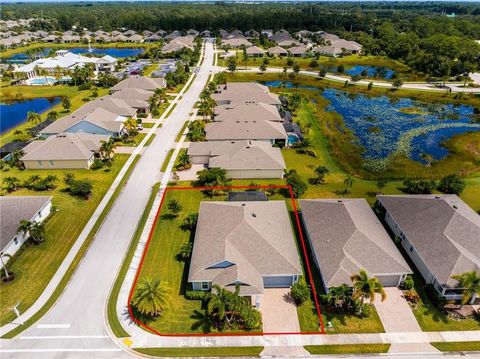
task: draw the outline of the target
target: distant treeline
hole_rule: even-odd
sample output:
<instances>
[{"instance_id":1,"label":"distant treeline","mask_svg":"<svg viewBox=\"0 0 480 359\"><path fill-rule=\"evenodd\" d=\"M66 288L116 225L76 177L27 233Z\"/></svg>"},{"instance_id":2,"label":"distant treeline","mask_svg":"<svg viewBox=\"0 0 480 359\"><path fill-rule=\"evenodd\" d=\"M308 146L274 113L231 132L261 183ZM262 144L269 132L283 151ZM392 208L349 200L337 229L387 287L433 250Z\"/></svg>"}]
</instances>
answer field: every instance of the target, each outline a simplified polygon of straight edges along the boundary
<instances>
[{"instance_id":1,"label":"distant treeline","mask_svg":"<svg viewBox=\"0 0 480 359\"><path fill-rule=\"evenodd\" d=\"M418 70L436 77L459 75L480 67L480 46L472 40L480 40L480 4L473 2L468 3L422 2L403 2L289 3L266 3L252 4L223 2L211 3L134 3L27 3L2 5L2 19L43 18L48 20L32 22L32 30L70 30L73 25L95 31L99 29L110 31L122 28L137 30L186 30L191 28L201 31L207 29L216 31L221 28L228 30L270 29L277 30L283 28L293 32L303 29L328 31L359 42L363 45L365 54L384 55L400 60ZM454 17L445 16L455 13Z\"/></svg>"}]
</instances>

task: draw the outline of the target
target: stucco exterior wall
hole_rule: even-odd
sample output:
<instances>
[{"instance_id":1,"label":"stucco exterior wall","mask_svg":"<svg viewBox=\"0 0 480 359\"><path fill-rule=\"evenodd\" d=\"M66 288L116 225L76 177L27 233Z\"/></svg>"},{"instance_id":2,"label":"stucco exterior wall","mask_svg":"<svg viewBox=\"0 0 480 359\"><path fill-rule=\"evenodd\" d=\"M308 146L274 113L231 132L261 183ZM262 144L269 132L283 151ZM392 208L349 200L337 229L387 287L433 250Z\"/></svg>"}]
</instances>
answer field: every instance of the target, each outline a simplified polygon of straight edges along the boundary
<instances>
[{"instance_id":1,"label":"stucco exterior wall","mask_svg":"<svg viewBox=\"0 0 480 359\"><path fill-rule=\"evenodd\" d=\"M39 161L35 161L27 160L23 161L26 169L88 169L93 162L94 158L93 153L89 160L60 160L44 161L46 160Z\"/></svg>"}]
</instances>

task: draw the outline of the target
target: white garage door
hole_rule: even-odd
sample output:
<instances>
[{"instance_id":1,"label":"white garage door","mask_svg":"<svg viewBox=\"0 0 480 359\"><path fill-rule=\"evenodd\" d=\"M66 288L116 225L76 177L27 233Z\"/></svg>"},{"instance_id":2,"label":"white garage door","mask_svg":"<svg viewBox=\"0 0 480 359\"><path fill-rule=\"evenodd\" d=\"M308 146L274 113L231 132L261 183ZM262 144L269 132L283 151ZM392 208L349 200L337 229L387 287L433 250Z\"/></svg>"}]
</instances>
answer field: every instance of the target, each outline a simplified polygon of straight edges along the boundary
<instances>
[{"instance_id":1,"label":"white garage door","mask_svg":"<svg viewBox=\"0 0 480 359\"><path fill-rule=\"evenodd\" d=\"M377 276L377 277L381 284L385 287L393 287L397 286L399 281L400 277L399 275L393 275L389 276Z\"/></svg>"},{"instance_id":2,"label":"white garage door","mask_svg":"<svg viewBox=\"0 0 480 359\"><path fill-rule=\"evenodd\" d=\"M283 287L290 287L292 283L292 276L274 276L272 277L263 277L264 287L265 288L273 288L278 287L276 288Z\"/></svg>"}]
</instances>

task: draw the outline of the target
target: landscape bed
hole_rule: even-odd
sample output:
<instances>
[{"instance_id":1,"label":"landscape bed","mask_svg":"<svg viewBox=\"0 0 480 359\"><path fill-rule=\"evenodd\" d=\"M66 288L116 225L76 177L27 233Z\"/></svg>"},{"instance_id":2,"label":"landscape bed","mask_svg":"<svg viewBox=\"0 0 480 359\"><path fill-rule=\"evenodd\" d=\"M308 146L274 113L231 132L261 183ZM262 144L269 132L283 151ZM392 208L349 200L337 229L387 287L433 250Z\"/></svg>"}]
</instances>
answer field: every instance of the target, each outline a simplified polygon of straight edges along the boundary
<instances>
[{"instance_id":1,"label":"landscape bed","mask_svg":"<svg viewBox=\"0 0 480 359\"><path fill-rule=\"evenodd\" d=\"M204 190L228 191L233 190L272 189L289 192L289 187L284 185L278 186L260 186L239 185L237 186L215 187L167 187L164 193L153 224L134 282L130 291L128 308L132 320L145 329L155 334L164 336L201 335L212 335L216 336L231 335L259 335L266 334L259 331L243 331L227 330L221 332L214 328L204 313L201 300L189 300L184 295L187 287L188 263L175 259L183 244L193 241L193 233L179 229L182 221L186 216L197 212L201 201L216 200L225 200L225 193L211 197L204 194ZM172 289L168 304L160 316L153 318L137 318L133 309L130 305L138 280L152 275L159 275ZM316 319L316 324L311 333L324 333L323 322L320 313L315 290L315 286L307 259L304 271L308 273L308 279L311 287ZM299 241L300 251L305 254L305 246L301 232L298 228L299 222L294 199L288 194L287 206L293 213L292 221L296 221L295 229L300 235ZM171 201L173 198L181 205L182 209L179 215L173 218L166 212L165 203ZM279 193L272 196L272 198L285 200L285 195ZM280 332L274 334L293 334Z\"/></svg>"}]
</instances>

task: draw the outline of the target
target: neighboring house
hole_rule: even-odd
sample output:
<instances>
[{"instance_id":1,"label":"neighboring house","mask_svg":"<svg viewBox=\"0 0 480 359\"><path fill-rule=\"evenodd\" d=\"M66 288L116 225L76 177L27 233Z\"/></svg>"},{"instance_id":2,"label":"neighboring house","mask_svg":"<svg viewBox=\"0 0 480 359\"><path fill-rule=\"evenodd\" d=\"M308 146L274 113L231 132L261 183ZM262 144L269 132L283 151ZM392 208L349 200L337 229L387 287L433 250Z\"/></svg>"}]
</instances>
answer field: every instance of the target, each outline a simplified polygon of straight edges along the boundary
<instances>
[{"instance_id":1,"label":"neighboring house","mask_svg":"<svg viewBox=\"0 0 480 359\"><path fill-rule=\"evenodd\" d=\"M459 282L451 277L470 271L480 272L480 216L457 196L452 194L442 195L435 195L405 195L391 196L381 195L377 196L378 201L385 211L385 221L393 232L399 239L404 249L416 266L427 284L432 284L439 294L449 300L460 300L463 296L463 290L457 287Z\"/></svg>"},{"instance_id":2,"label":"neighboring house","mask_svg":"<svg viewBox=\"0 0 480 359\"><path fill-rule=\"evenodd\" d=\"M161 41L162 39L161 35L153 34L145 38L144 42L148 43Z\"/></svg>"},{"instance_id":3,"label":"neighboring house","mask_svg":"<svg viewBox=\"0 0 480 359\"><path fill-rule=\"evenodd\" d=\"M236 105L244 103L262 103L280 106L281 104L278 95L270 93L270 92L267 86L251 82L233 82L217 86L217 90L210 96L215 100L218 105Z\"/></svg>"},{"instance_id":4,"label":"neighboring house","mask_svg":"<svg viewBox=\"0 0 480 359\"><path fill-rule=\"evenodd\" d=\"M292 47L288 49L289 52L292 56L297 57L305 56L307 53L308 52L308 48L304 45L300 45L298 46Z\"/></svg>"},{"instance_id":5,"label":"neighboring house","mask_svg":"<svg viewBox=\"0 0 480 359\"><path fill-rule=\"evenodd\" d=\"M176 30L166 35L164 35L164 37L166 40L170 40L175 39L182 36L181 32Z\"/></svg>"},{"instance_id":6,"label":"neighboring house","mask_svg":"<svg viewBox=\"0 0 480 359\"><path fill-rule=\"evenodd\" d=\"M365 270L370 276L375 276L384 287L397 286L412 272L408 265L383 227L366 200L362 199L310 199L300 200L301 215L315 262L321 273L322 283L326 292L331 288L344 284L351 284L351 275L356 274L361 270Z\"/></svg>"},{"instance_id":7,"label":"neighboring house","mask_svg":"<svg viewBox=\"0 0 480 359\"><path fill-rule=\"evenodd\" d=\"M312 51L317 54L331 56L335 57L341 55L342 53L342 49L340 48L328 45L324 45L326 46L318 46L313 48Z\"/></svg>"},{"instance_id":8,"label":"neighboring house","mask_svg":"<svg viewBox=\"0 0 480 359\"><path fill-rule=\"evenodd\" d=\"M190 29L186 31L187 35L190 35L195 37L199 36L199 32L197 30L193 29Z\"/></svg>"},{"instance_id":9,"label":"neighboring house","mask_svg":"<svg viewBox=\"0 0 480 359\"><path fill-rule=\"evenodd\" d=\"M149 99L153 96L152 92L147 90L136 88L126 88L119 91L116 91L110 96L114 98L119 98L125 101L128 105L137 110L137 114L147 114L150 112L150 108Z\"/></svg>"},{"instance_id":10,"label":"neighboring house","mask_svg":"<svg viewBox=\"0 0 480 359\"><path fill-rule=\"evenodd\" d=\"M24 236L23 233L16 233L20 225L20 221L25 220L39 223L45 220L50 213L52 206L51 199L53 198L49 196L0 196L0 203L1 222L0 231L0 242L2 255L13 256L28 238L28 234ZM8 256L3 256L3 261L8 263Z\"/></svg>"},{"instance_id":11,"label":"neighboring house","mask_svg":"<svg viewBox=\"0 0 480 359\"><path fill-rule=\"evenodd\" d=\"M190 35L186 35L188 36L180 36L176 37L173 39L168 43L163 46L161 51L164 53L173 53L181 50L187 48L185 49L194 50L194 37Z\"/></svg>"},{"instance_id":12,"label":"neighboring house","mask_svg":"<svg viewBox=\"0 0 480 359\"><path fill-rule=\"evenodd\" d=\"M264 50L257 46L251 46L247 48L246 51L249 56L256 57L263 57L264 55Z\"/></svg>"},{"instance_id":13,"label":"neighboring house","mask_svg":"<svg viewBox=\"0 0 480 359\"><path fill-rule=\"evenodd\" d=\"M288 212L285 201L233 202L215 202L205 201L200 204L199 215L197 223L188 279L194 290L209 290L215 284L234 292L236 285L240 285L240 295L250 297L251 303L259 307L261 303L261 298L266 288L290 287L302 274L302 270Z\"/></svg>"},{"instance_id":14,"label":"neighboring house","mask_svg":"<svg viewBox=\"0 0 480 359\"><path fill-rule=\"evenodd\" d=\"M260 35L258 31L252 29L247 31L244 34L246 37L253 38L259 37Z\"/></svg>"},{"instance_id":15,"label":"neighboring house","mask_svg":"<svg viewBox=\"0 0 480 359\"><path fill-rule=\"evenodd\" d=\"M187 152L193 164L202 164L210 168L222 168L226 170L227 178L238 179L269 178L283 178L284 172L286 166L280 149L266 142L243 140L245 141L229 141L193 142L190 144Z\"/></svg>"},{"instance_id":16,"label":"neighboring house","mask_svg":"<svg viewBox=\"0 0 480 359\"><path fill-rule=\"evenodd\" d=\"M63 70L73 70L77 67L81 68L89 64L93 64L96 72L110 72L114 71L117 60L110 56L105 56L101 58L81 56L81 55L74 54L65 50L56 51L57 56L49 58L42 58L34 61L26 65L21 66L13 71L16 73L25 73L29 78L38 76L36 69L38 68L46 71L51 74L54 74L57 70L59 68Z\"/></svg>"},{"instance_id":17,"label":"neighboring house","mask_svg":"<svg viewBox=\"0 0 480 359\"><path fill-rule=\"evenodd\" d=\"M128 105L127 102L120 98L116 98L110 95L108 96L104 96L88 102L72 113L73 116L80 117L84 117L93 112L99 109L103 109L114 114L118 116L135 118L137 113L136 109Z\"/></svg>"},{"instance_id":18,"label":"neighboring house","mask_svg":"<svg viewBox=\"0 0 480 359\"><path fill-rule=\"evenodd\" d=\"M249 47L252 46L252 43L242 36L241 37L237 37L227 38L222 40L222 45L225 46L229 46L235 48L239 48L243 46Z\"/></svg>"},{"instance_id":19,"label":"neighboring house","mask_svg":"<svg viewBox=\"0 0 480 359\"><path fill-rule=\"evenodd\" d=\"M144 76L131 76L119 82L110 89L110 93L113 94L116 92L127 89L137 89L149 91L154 91L158 88L162 88L166 87L166 83L165 79L161 78L152 78Z\"/></svg>"},{"instance_id":20,"label":"neighboring house","mask_svg":"<svg viewBox=\"0 0 480 359\"><path fill-rule=\"evenodd\" d=\"M122 136L124 132L124 126L123 124L127 117L118 115L103 108L99 107L88 113L82 114L72 114L59 119L40 131L40 137L46 137L62 133L82 133L106 135L118 138Z\"/></svg>"},{"instance_id":21,"label":"neighboring house","mask_svg":"<svg viewBox=\"0 0 480 359\"><path fill-rule=\"evenodd\" d=\"M133 35L127 38L127 41L130 42L142 42L143 40L143 36L136 34Z\"/></svg>"},{"instance_id":22,"label":"neighboring house","mask_svg":"<svg viewBox=\"0 0 480 359\"><path fill-rule=\"evenodd\" d=\"M300 46L301 44L300 42L292 38L287 38L289 39L286 39L276 42L279 47L289 48L288 47Z\"/></svg>"},{"instance_id":23,"label":"neighboring house","mask_svg":"<svg viewBox=\"0 0 480 359\"><path fill-rule=\"evenodd\" d=\"M51 136L44 140L37 140L32 142L23 149L24 155L21 160L24 164L26 169L89 169L95 158L98 154L101 147L101 142L109 140L110 136L85 133L61 133L55 136Z\"/></svg>"},{"instance_id":24,"label":"neighboring house","mask_svg":"<svg viewBox=\"0 0 480 359\"><path fill-rule=\"evenodd\" d=\"M261 103L254 103L246 102L237 104L235 106L227 105L223 105L215 107L215 111L214 122L233 122L249 120L283 122L277 107L276 105Z\"/></svg>"},{"instance_id":25,"label":"neighboring house","mask_svg":"<svg viewBox=\"0 0 480 359\"><path fill-rule=\"evenodd\" d=\"M241 121L226 121L207 123L205 130L206 132L206 141L248 140L267 141L273 144L281 142L284 146L287 142L287 134L282 123L273 121L255 120L255 118Z\"/></svg>"},{"instance_id":26,"label":"neighboring house","mask_svg":"<svg viewBox=\"0 0 480 359\"><path fill-rule=\"evenodd\" d=\"M273 56L286 56L288 55L288 51L285 49L279 46L275 46L268 49L267 50L268 55Z\"/></svg>"},{"instance_id":27,"label":"neighboring house","mask_svg":"<svg viewBox=\"0 0 480 359\"><path fill-rule=\"evenodd\" d=\"M207 30L205 30L201 32L200 35L203 38L211 38L213 36L211 31Z\"/></svg>"}]
</instances>

